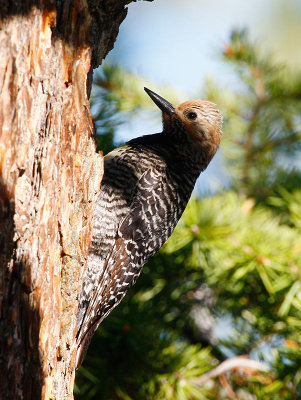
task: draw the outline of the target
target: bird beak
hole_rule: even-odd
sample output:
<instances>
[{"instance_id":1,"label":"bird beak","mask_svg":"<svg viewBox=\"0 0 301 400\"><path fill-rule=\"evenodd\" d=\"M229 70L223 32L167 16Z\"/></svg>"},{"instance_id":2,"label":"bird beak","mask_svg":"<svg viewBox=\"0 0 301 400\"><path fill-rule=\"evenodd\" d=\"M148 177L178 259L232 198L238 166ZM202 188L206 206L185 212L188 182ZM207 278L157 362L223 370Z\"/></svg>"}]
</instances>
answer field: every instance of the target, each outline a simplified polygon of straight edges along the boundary
<instances>
[{"instance_id":1,"label":"bird beak","mask_svg":"<svg viewBox=\"0 0 301 400\"><path fill-rule=\"evenodd\" d=\"M167 114L170 115L174 114L175 110L172 104L154 92L145 87L143 88L157 106L162 110L162 112Z\"/></svg>"}]
</instances>

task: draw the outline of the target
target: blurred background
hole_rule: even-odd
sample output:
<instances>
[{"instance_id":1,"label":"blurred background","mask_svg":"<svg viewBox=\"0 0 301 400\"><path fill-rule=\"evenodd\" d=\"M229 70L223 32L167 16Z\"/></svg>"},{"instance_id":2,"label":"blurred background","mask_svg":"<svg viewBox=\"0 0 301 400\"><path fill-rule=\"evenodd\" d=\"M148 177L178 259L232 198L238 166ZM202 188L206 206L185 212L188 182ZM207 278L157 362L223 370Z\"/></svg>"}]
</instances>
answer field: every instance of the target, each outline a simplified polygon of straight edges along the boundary
<instances>
[{"instance_id":1,"label":"blurred background","mask_svg":"<svg viewBox=\"0 0 301 400\"><path fill-rule=\"evenodd\" d=\"M123 301L103 323L95 335L84 364L78 372L76 384L76 399L180 399L301 399L301 186L301 0L295 0L210 0L155 0L132 3L113 49L101 67L95 72L91 106L97 132L98 147L106 153L132 137L161 131L161 115L143 90L145 85L175 104L195 98L208 99L216 103L224 116L223 136L221 148L211 164L198 180L194 195L174 233L158 254L145 266L139 279Z\"/></svg>"}]
</instances>

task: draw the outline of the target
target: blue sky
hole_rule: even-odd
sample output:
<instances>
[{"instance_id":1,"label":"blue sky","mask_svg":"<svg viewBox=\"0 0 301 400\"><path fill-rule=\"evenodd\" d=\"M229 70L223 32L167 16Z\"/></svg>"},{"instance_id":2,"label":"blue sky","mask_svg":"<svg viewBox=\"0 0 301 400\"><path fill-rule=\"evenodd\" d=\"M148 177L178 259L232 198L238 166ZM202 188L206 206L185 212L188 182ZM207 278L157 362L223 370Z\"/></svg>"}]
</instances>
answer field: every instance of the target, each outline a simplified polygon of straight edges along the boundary
<instances>
[{"instance_id":1,"label":"blue sky","mask_svg":"<svg viewBox=\"0 0 301 400\"><path fill-rule=\"evenodd\" d=\"M252 37L258 39L266 49L283 53L283 58L287 59L289 53L300 53L301 47L300 38L289 42L286 37L297 21L293 21L294 10L298 11L295 15L300 18L301 0L154 0L153 2L139 1L129 5L128 15L122 24L115 46L107 59L122 65L131 71L160 84L169 84L189 95L193 95L201 85L206 75L211 75L231 84L231 74L221 62L218 57L219 51L227 40L232 29L238 27L248 27ZM292 24L288 24L288 18L292 19ZM285 51L282 41L285 40Z\"/></svg>"},{"instance_id":2,"label":"blue sky","mask_svg":"<svg viewBox=\"0 0 301 400\"><path fill-rule=\"evenodd\" d=\"M255 0L250 1L242 0L155 0L152 2L140 1L129 6L128 16L121 26L120 32L114 49L111 53L109 59L121 64L131 71L154 81L159 84L169 84L188 94L193 95L201 85L205 75L210 74L216 76L222 74L222 79L226 78L227 71L221 69L221 63L217 56L219 50L226 41L232 28L248 26L254 35L260 34L262 25L261 19L266 12L267 4L273 1Z\"/></svg>"},{"instance_id":3,"label":"blue sky","mask_svg":"<svg viewBox=\"0 0 301 400\"><path fill-rule=\"evenodd\" d=\"M289 60L293 66L301 62L301 39L300 22L301 0L154 0L153 2L139 1L130 4L128 14L120 29L115 46L106 60L117 64L153 83L153 90L162 85L170 85L178 90L183 101L199 97L206 77L211 76L224 85L236 85L232 71L219 59L219 52L227 41L233 28L247 27L252 37L260 42L263 48L276 54L281 61ZM118 132L118 141L125 141L140 135L161 130L161 117L159 112L156 119L151 120L145 116L140 115L121 127ZM198 182L197 187L199 192L214 192L228 182L220 155L218 154ZM297 35L296 40L289 39Z\"/></svg>"}]
</instances>

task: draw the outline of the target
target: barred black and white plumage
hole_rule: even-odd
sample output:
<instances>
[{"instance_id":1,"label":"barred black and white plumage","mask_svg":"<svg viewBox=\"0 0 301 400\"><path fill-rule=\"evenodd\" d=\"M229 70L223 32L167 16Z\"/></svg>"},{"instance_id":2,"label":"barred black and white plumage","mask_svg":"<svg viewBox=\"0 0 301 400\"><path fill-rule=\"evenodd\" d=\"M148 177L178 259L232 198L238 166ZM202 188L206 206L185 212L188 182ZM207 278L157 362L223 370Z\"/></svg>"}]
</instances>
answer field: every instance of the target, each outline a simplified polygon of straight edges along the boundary
<instances>
[{"instance_id":1,"label":"barred black and white plumage","mask_svg":"<svg viewBox=\"0 0 301 400\"><path fill-rule=\"evenodd\" d=\"M136 281L145 262L158 251L171 234L182 214L193 190L195 182L201 171L205 169L214 155L220 143L222 118L214 103L199 100L187 102L175 107L158 95L148 89L144 89L163 113L163 132L137 138L114 150L105 157L105 171L101 189L94 212L93 237L82 289L79 298L79 306L77 318L78 331L77 336L78 351L77 358L77 367L81 364L92 336L100 323L120 302L128 290Z\"/></svg>"}]
</instances>

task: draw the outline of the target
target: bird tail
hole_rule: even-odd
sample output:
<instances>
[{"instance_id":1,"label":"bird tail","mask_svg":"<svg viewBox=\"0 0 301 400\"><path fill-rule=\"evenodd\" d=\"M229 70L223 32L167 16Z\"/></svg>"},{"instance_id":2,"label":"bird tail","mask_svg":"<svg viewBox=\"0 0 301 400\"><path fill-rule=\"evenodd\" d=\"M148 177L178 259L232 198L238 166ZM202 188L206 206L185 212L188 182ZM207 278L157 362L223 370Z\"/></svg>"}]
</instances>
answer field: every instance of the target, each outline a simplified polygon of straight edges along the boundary
<instances>
[{"instance_id":1,"label":"bird tail","mask_svg":"<svg viewBox=\"0 0 301 400\"><path fill-rule=\"evenodd\" d=\"M76 369L78 369L81 365L84 359L86 354L92 338L97 328L104 318L104 317L98 319L91 325L87 331L83 333L81 328L79 331L77 335L77 348L76 365Z\"/></svg>"},{"instance_id":2,"label":"bird tail","mask_svg":"<svg viewBox=\"0 0 301 400\"><path fill-rule=\"evenodd\" d=\"M78 369L81 365L84 359L88 348L92 338L93 334L89 334L91 335L86 335L85 337L80 344L78 344L76 359L76 369Z\"/></svg>"}]
</instances>

